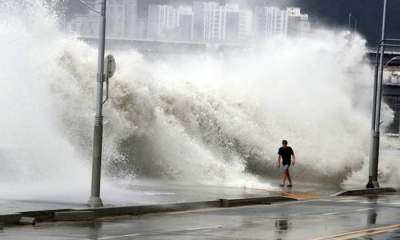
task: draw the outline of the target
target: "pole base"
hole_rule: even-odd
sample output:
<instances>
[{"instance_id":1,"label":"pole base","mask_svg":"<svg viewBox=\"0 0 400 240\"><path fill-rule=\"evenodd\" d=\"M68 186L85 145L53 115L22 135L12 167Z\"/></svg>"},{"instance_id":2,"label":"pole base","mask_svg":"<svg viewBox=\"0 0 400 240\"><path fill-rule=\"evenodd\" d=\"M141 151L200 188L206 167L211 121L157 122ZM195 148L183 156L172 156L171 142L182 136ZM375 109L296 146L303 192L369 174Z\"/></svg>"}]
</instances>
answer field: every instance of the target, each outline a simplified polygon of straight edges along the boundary
<instances>
[{"instance_id":1,"label":"pole base","mask_svg":"<svg viewBox=\"0 0 400 240\"><path fill-rule=\"evenodd\" d=\"M89 201L88 202L88 206L92 208L101 207L103 207L103 203L100 197L92 197L94 196L90 197Z\"/></svg>"},{"instance_id":2,"label":"pole base","mask_svg":"<svg viewBox=\"0 0 400 240\"><path fill-rule=\"evenodd\" d=\"M378 181L374 180L373 179L371 175L369 178L369 180L366 186L367 189L375 188L379 188L380 187Z\"/></svg>"},{"instance_id":3,"label":"pole base","mask_svg":"<svg viewBox=\"0 0 400 240\"><path fill-rule=\"evenodd\" d=\"M391 187L385 187L383 188L374 188L360 189L346 190L335 194L332 196L376 196L382 194L387 194L396 193L397 191L397 190Z\"/></svg>"}]
</instances>

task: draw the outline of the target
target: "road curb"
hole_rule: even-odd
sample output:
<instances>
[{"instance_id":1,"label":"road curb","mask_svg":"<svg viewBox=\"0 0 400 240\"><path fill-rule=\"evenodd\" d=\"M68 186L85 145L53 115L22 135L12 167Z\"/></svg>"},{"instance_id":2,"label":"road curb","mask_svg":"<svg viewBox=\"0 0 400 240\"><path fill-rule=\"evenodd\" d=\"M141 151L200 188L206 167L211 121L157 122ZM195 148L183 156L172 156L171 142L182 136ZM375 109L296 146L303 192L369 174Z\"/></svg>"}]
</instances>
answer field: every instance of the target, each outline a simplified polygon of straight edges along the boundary
<instances>
[{"instance_id":1,"label":"road curb","mask_svg":"<svg viewBox=\"0 0 400 240\"><path fill-rule=\"evenodd\" d=\"M93 208L87 210L95 211L96 217L108 217L126 215L141 215L155 213L173 212L212 208L235 207L254 205L263 204L270 204L278 202L292 201L296 201L296 199L292 198L277 196L272 197L251 198L235 199L220 199L213 201L185 202L187 203L160 204L154 205L133 206L119 207L111 207Z\"/></svg>"},{"instance_id":2,"label":"road curb","mask_svg":"<svg viewBox=\"0 0 400 240\"><path fill-rule=\"evenodd\" d=\"M96 218L96 213L95 211L91 211L85 210L84 211L80 210L72 210L74 211L69 211L55 212L54 219L56 221L87 221L92 220Z\"/></svg>"},{"instance_id":3,"label":"road curb","mask_svg":"<svg viewBox=\"0 0 400 240\"><path fill-rule=\"evenodd\" d=\"M397 191L396 189L389 187L385 188L379 188L361 189L348 190L340 192L339 192L333 195L334 196L360 196L375 195L391 193L396 193Z\"/></svg>"},{"instance_id":4,"label":"road curb","mask_svg":"<svg viewBox=\"0 0 400 240\"><path fill-rule=\"evenodd\" d=\"M186 202L184 203L160 204L152 205L130 206L107 207L78 209L59 209L53 210L33 211L21 212L14 214L0 215L0 224L9 225L19 225L25 223L26 225L26 219L34 219L35 222L62 221L88 221L104 217L115 217L127 215L131 215L134 216L147 214L184 211L211 208L217 208L236 207L263 204L270 204L282 202L296 201L298 199L279 196L272 196L270 197L249 198L237 199L220 199L213 201Z\"/></svg>"}]
</instances>

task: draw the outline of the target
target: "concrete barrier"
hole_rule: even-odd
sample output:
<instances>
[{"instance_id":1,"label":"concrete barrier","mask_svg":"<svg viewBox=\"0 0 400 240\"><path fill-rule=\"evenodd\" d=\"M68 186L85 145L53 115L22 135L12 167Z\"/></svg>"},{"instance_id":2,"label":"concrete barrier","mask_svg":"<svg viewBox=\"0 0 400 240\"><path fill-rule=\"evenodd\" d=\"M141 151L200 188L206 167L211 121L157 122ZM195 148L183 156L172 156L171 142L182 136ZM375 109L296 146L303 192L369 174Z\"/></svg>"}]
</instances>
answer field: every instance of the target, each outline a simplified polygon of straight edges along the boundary
<instances>
[{"instance_id":1,"label":"concrete barrier","mask_svg":"<svg viewBox=\"0 0 400 240\"><path fill-rule=\"evenodd\" d=\"M396 189L388 187L389 188L378 188L362 189L348 190L336 193L334 196L359 196L376 195L381 194L396 193L397 191Z\"/></svg>"},{"instance_id":2,"label":"concrete barrier","mask_svg":"<svg viewBox=\"0 0 400 240\"><path fill-rule=\"evenodd\" d=\"M88 221L93 220L96 218L96 214L95 211L91 211L83 210L85 211L76 210L72 210L74 211L69 211L55 212L54 220L57 221Z\"/></svg>"},{"instance_id":3,"label":"concrete barrier","mask_svg":"<svg viewBox=\"0 0 400 240\"><path fill-rule=\"evenodd\" d=\"M21 214L8 214L4 215L0 215L0 223L2 223L2 225L7 225L18 224L21 217L22 217Z\"/></svg>"},{"instance_id":4,"label":"concrete barrier","mask_svg":"<svg viewBox=\"0 0 400 240\"><path fill-rule=\"evenodd\" d=\"M215 207L220 207L220 201L206 201L202 202L189 202L185 203L163 204L152 205L134 206L110 207L95 208L89 209L95 211L97 217L121 216L122 215L140 215L152 213L172 212L177 211L183 211L199 209Z\"/></svg>"},{"instance_id":5,"label":"concrete barrier","mask_svg":"<svg viewBox=\"0 0 400 240\"><path fill-rule=\"evenodd\" d=\"M120 216L121 215L142 215L152 213L173 212L180 211L184 211L208 208L231 207L235 207L252 205L261 204L269 204L279 202L292 201L296 201L296 199L285 197L278 196L274 197L251 198L237 199L220 199L215 201L193 202L183 203L167 204L151 205L124 207L107 207L91 209L96 212L96 217Z\"/></svg>"},{"instance_id":6,"label":"concrete barrier","mask_svg":"<svg viewBox=\"0 0 400 240\"><path fill-rule=\"evenodd\" d=\"M141 215L155 213L171 212L184 211L209 208L232 207L246 206L260 204L270 204L279 202L296 201L296 199L282 196L274 196L272 197L249 198L239 199L221 199L213 201L188 202L184 203L163 204L136 206L104 207L98 208L74 209L59 209L53 210L33 211L23 212L15 214L5 215L0 215L0 223L4 223L6 225L15 225L25 223L32 223L47 221L88 221L103 217L114 217L128 215Z\"/></svg>"},{"instance_id":7,"label":"concrete barrier","mask_svg":"<svg viewBox=\"0 0 400 240\"><path fill-rule=\"evenodd\" d=\"M55 213L55 212L59 212L72 211L72 209L53 209L51 210L46 210L32 211L28 211L20 212L21 216L26 217L33 217L37 220L35 221L43 222L41 221L46 221L54 219Z\"/></svg>"},{"instance_id":8,"label":"concrete barrier","mask_svg":"<svg viewBox=\"0 0 400 240\"><path fill-rule=\"evenodd\" d=\"M235 199L220 199L220 207L235 207L251 205L264 204L271 204L277 202L290 201L294 201L297 199L279 196L278 196L276 197L267 197L255 198Z\"/></svg>"}]
</instances>

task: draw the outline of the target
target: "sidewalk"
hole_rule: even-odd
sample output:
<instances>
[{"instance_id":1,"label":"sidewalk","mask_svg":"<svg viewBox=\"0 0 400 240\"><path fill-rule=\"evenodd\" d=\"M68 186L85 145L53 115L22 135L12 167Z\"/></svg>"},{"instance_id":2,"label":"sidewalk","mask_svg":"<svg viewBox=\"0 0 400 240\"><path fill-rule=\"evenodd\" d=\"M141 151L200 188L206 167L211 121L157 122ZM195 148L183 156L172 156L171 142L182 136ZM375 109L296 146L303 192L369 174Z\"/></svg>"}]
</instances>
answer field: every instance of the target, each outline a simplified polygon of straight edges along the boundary
<instances>
[{"instance_id":1,"label":"sidewalk","mask_svg":"<svg viewBox=\"0 0 400 240\"><path fill-rule=\"evenodd\" d=\"M238 188L194 185L182 185L152 181L139 182L134 185L119 185L117 189L104 189L101 194L103 201L106 206L133 206L140 205L163 204L202 201L210 201L222 198L245 198L264 197L276 195L276 193L261 189ZM86 203L89 197L90 189L87 189L87 195L81 195L69 198L68 197L52 196L50 192L46 197L31 197L27 196L22 199L2 199L0 195L0 214L10 214L23 211L34 211L51 209L78 208L87 208Z\"/></svg>"},{"instance_id":2,"label":"sidewalk","mask_svg":"<svg viewBox=\"0 0 400 240\"><path fill-rule=\"evenodd\" d=\"M277 187L276 190L271 190L252 188L241 188L217 186L191 185L185 185L169 182L147 181L137 181L135 185L119 185L120 188L115 190L104 189L101 194L103 202L107 206L130 206L175 203L203 201L211 201L223 198L227 199L248 198L275 196L279 195L281 189ZM78 198L71 197L71 198L66 197L62 198L60 196L38 197L32 198L26 197L22 200L18 199L0 199L0 214L10 214L23 211L34 211L51 209L80 208L86 208L86 202L89 197L89 188L86 196L84 194ZM312 193L321 196L327 196L340 190L332 186L328 188L313 184L300 184L295 186L291 191L305 193ZM273 184L278 186L278 180Z\"/></svg>"}]
</instances>

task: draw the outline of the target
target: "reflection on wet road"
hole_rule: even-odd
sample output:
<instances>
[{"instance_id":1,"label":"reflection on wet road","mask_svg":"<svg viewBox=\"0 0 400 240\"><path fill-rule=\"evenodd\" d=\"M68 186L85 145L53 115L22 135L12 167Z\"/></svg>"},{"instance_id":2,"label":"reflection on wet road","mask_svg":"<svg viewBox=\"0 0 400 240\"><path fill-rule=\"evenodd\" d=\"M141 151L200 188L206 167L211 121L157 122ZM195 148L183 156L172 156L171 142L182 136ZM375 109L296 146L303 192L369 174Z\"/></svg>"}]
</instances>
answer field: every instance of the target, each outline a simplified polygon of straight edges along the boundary
<instances>
[{"instance_id":1,"label":"reflection on wet road","mask_svg":"<svg viewBox=\"0 0 400 240\"><path fill-rule=\"evenodd\" d=\"M398 230L385 234L383 234L376 236L365 238L362 240L400 240L400 230Z\"/></svg>"},{"instance_id":2,"label":"reflection on wet road","mask_svg":"<svg viewBox=\"0 0 400 240\"><path fill-rule=\"evenodd\" d=\"M185 239L215 239L222 240L245 239L291 240L312 239L371 239L375 240L398 239L398 225L393 224L400 224L400 195L394 195L375 198L328 198L316 200L270 205L262 205L234 208L211 209L151 215L113 219L106 219L96 222L66 223L54 223L40 224L36 227L5 228L0 234L0 239L5 240L13 239L23 240L32 239L73 240L77 239L106 240L149 239L165 240L172 239L176 240ZM338 238L326 238L330 236L335 236Z\"/></svg>"}]
</instances>

